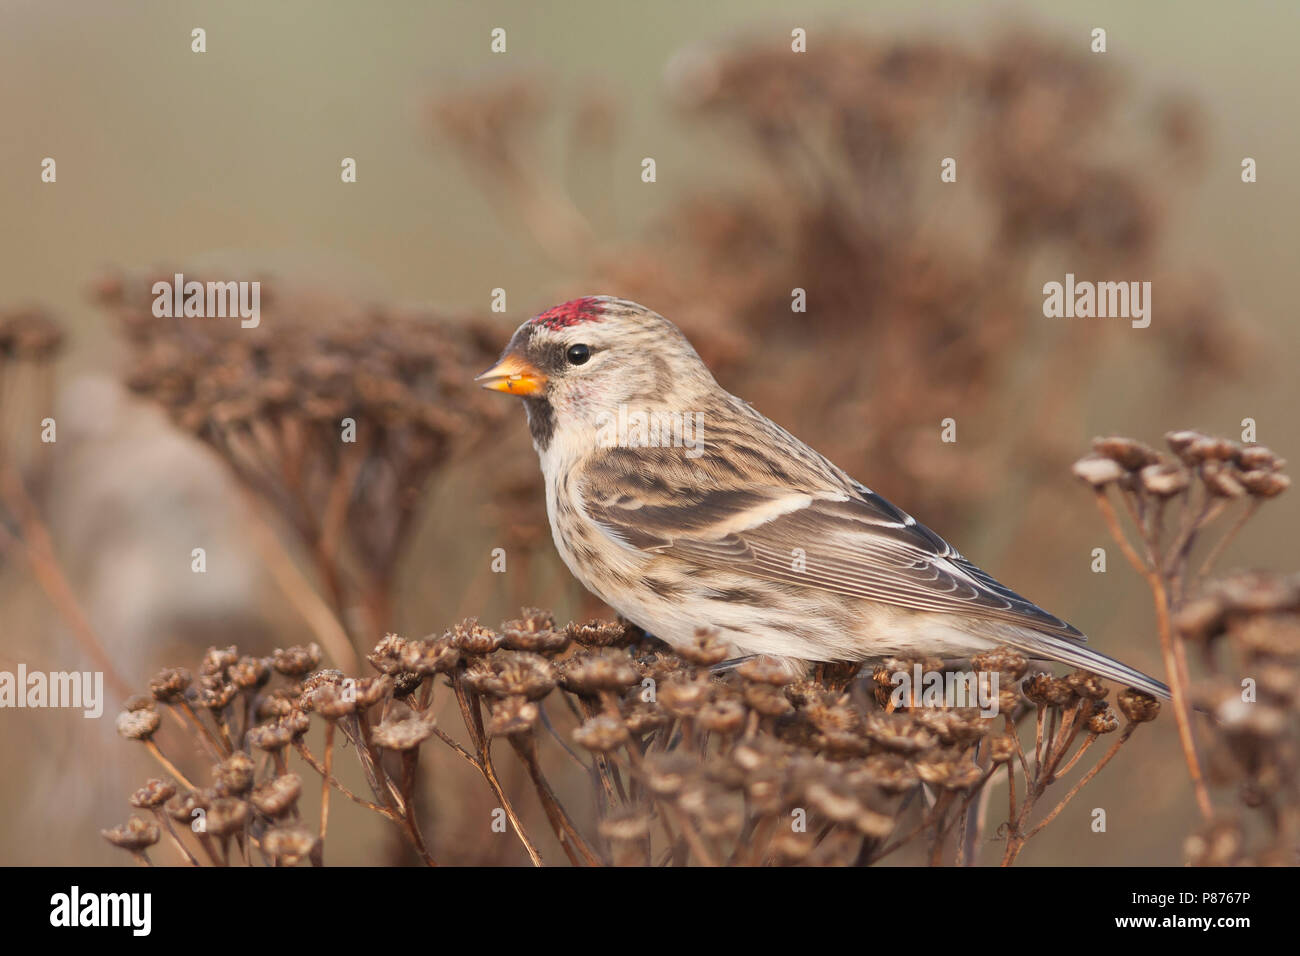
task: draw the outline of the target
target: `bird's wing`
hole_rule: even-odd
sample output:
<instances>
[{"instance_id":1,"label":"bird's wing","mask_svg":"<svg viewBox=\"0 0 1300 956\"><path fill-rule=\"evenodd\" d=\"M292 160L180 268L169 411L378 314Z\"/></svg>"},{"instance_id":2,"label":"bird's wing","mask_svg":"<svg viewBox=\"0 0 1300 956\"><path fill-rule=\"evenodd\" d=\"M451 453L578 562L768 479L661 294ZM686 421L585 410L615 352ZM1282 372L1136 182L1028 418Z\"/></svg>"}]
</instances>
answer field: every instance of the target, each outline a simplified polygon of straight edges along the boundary
<instances>
[{"instance_id":1,"label":"bird's wing","mask_svg":"<svg viewBox=\"0 0 1300 956\"><path fill-rule=\"evenodd\" d=\"M987 618L1078 641L1087 640L1079 631L1007 588L965 559L939 536L869 489L855 483L842 490L799 491L775 486L728 487L712 481L700 488L647 481L645 463L636 466L637 456L613 454L587 468L579 489L586 512L605 532L625 547L666 554L698 567L738 571L775 582L807 587L919 610Z\"/></svg>"}]
</instances>

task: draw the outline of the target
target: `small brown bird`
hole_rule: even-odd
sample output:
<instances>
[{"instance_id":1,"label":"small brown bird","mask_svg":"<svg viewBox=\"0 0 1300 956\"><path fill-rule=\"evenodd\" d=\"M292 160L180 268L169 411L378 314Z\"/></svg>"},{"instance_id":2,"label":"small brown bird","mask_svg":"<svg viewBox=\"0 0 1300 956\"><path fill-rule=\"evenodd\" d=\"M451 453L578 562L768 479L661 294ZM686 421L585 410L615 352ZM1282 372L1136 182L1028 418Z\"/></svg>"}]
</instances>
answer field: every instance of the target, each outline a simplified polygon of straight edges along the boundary
<instances>
[{"instance_id":1,"label":"small brown bird","mask_svg":"<svg viewBox=\"0 0 1300 956\"><path fill-rule=\"evenodd\" d=\"M484 387L521 396L543 473L554 544L571 573L607 604L670 645L682 645L701 627L714 627L739 655L768 655L790 662L871 660L890 656L964 658L1003 643L1038 659L1065 662L1168 699L1166 685L1086 646L1084 634L1001 584L965 559L943 539L718 385L684 335L668 320L634 302L601 296L575 299L535 316L516 331L498 363L479 377Z\"/></svg>"}]
</instances>

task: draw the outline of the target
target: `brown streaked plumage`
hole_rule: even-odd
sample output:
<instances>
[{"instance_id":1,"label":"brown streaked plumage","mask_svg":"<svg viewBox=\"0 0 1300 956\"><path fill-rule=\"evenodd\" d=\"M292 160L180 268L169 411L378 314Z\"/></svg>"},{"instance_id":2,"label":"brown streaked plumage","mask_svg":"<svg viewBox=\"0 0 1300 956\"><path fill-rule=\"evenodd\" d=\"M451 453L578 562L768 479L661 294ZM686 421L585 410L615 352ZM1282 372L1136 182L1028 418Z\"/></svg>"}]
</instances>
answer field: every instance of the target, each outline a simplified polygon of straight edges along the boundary
<instances>
[{"instance_id":1,"label":"brown streaked plumage","mask_svg":"<svg viewBox=\"0 0 1300 956\"><path fill-rule=\"evenodd\" d=\"M892 656L965 657L999 644L1013 645L1036 658L1064 661L1167 698L1167 688L1148 676L1085 646L1082 633L993 579L935 534L718 385L684 336L671 322L635 303L609 297L586 297L547 311L518 328L497 366L480 376L486 387L522 395L543 471L553 536L561 557L583 584L618 611L672 645L688 641L700 626L714 626L739 654L764 654L789 660L862 660ZM661 431L634 426L637 421L663 424Z\"/></svg>"}]
</instances>

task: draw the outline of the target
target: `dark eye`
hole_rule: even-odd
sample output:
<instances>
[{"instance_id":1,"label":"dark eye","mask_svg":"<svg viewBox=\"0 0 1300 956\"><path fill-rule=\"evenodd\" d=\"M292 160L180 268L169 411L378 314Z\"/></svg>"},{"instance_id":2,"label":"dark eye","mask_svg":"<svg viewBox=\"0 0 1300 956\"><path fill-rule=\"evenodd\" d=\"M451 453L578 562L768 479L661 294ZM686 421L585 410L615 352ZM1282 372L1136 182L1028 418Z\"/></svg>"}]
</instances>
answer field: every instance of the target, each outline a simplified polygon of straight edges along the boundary
<instances>
[{"instance_id":1,"label":"dark eye","mask_svg":"<svg viewBox=\"0 0 1300 956\"><path fill-rule=\"evenodd\" d=\"M573 365L580 365L584 364L589 360L591 353L590 347L584 344L576 344L569 347L566 353L566 357L569 363Z\"/></svg>"}]
</instances>

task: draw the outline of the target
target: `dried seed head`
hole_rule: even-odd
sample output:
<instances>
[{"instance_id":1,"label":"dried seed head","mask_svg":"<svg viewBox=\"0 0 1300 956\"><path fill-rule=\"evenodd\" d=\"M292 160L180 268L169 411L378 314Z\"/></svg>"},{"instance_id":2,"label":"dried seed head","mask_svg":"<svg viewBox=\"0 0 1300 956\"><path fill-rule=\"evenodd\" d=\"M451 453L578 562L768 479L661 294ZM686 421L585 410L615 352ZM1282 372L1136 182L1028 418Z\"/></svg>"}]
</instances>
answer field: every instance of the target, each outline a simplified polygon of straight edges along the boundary
<instances>
[{"instance_id":1,"label":"dried seed head","mask_svg":"<svg viewBox=\"0 0 1300 956\"><path fill-rule=\"evenodd\" d=\"M606 752L614 750L623 745L628 739L628 732L622 720L610 715L600 715L589 719L573 730L572 737L575 742L584 748L597 752Z\"/></svg>"},{"instance_id":2,"label":"dried seed head","mask_svg":"<svg viewBox=\"0 0 1300 956\"><path fill-rule=\"evenodd\" d=\"M200 684L198 694L198 701L205 708L215 713L222 711L233 701L238 694L238 689L234 684L226 682L214 676L205 675L200 678Z\"/></svg>"},{"instance_id":3,"label":"dried seed head","mask_svg":"<svg viewBox=\"0 0 1300 956\"><path fill-rule=\"evenodd\" d=\"M337 684L321 684L307 695L304 710L317 713L326 721L336 721L356 711L356 700L355 687L347 688Z\"/></svg>"},{"instance_id":4,"label":"dried seed head","mask_svg":"<svg viewBox=\"0 0 1300 956\"><path fill-rule=\"evenodd\" d=\"M1240 862L1244 839L1240 826L1234 820L1220 819L1212 822L1199 832L1188 837L1184 845L1187 859L1191 865L1214 867L1230 866Z\"/></svg>"},{"instance_id":5,"label":"dried seed head","mask_svg":"<svg viewBox=\"0 0 1300 956\"><path fill-rule=\"evenodd\" d=\"M1108 692L1102 678L1095 674L1081 669L1077 669L1065 677L1065 681L1079 697L1094 700L1102 700L1107 696Z\"/></svg>"},{"instance_id":6,"label":"dried seed head","mask_svg":"<svg viewBox=\"0 0 1300 956\"><path fill-rule=\"evenodd\" d=\"M1230 694L1215 708L1214 714L1227 734L1267 740L1280 736L1287 728L1288 719L1286 711L1264 703L1243 701L1238 694Z\"/></svg>"},{"instance_id":7,"label":"dried seed head","mask_svg":"<svg viewBox=\"0 0 1300 956\"><path fill-rule=\"evenodd\" d=\"M426 676L438 673L449 673L455 668L460 659L460 652L449 635L439 638L408 642L400 654L400 663L405 670Z\"/></svg>"},{"instance_id":8,"label":"dried seed head","mask_svg":"<svg viewBox=\"0 0 1300 956\"><path fill-rule=\"evenodd\" d=\"M410 671L400 671L391 675L392 683L392 694L394 698L400 700L409 696L419 688L425 679L423 675Z\"/></svg>"},{"instance_id":9,"label":"dried seed head","mask_svg":"<svg viewBox=\"0 0 1300 956\"><path fill-rule=\"evenodd\" d=\"M1250 613L1262 613L1300 608L1300 576L1289 577L1263 572L1244 572L1231 575L1216 582L1214 592L1234 610Z\"/></svg>"},{"instance_id":10,"label":"dried seed head","mask_svg":"<svg viewBox=\"0 0 1300 956\"><path fill-rule=\"evenodd\" d=\"M161 831L157 824L149 822L139 817L133 816L126 823L106 830L101 830L101 835L114 846L133 852L140 852L157 843L161 837Z\"/></svg>"},{"instance_id":11,"label":"dried seed head","mask_svg":"<svg viewBox=\"0 0 1300 956\"><path fill-rule=\"evenodd\" d=\"M522 696L529 700L540 700L553 690L557 680L555 667L541 655L525 652L504 651L473 661L463 674L466 684L477 693L498 697Z\"/></svg>"},{"instance_id":12,"label":"dried seed head","mask_svg":"<svg viewBox=\"0 0 1300 956\"><path fill-rule=\"evenodd\" d=\"M852 733L862 733L864 729L864 718L854 707L850 706L846 697L832 694L822 700L809 703L801 712L802 716L820 731L838 731Z\"/></svg>"},{"instance_id":13,"label":"dried seed head","mask_svg":"<svg viewBox=\"0 0 1300 956\"><path fill-rule=\"evenodd\" d=\"M997 673L1005 677L1010 682L1018 680L1024 675L1028 667L1028 659L1022 652L1006 646L1001 646L972 656L972 666L979 673Z\"/></svg>"},{"instance_id":14,"label":"dried seed head","mask_svg":"<svg viewBox=\"0 0 1300 956\"><path fill-rule=\"evenodd\" d=\"M209 807L212 799L210 794L205 792L190 792L183 794L178 794L166 803L165 808L166 813L174 820L190 824L201 815L194 812L199 809L205 813Z\"/></svg>"},{"instance_id":15,"label":"dried seed head","mask_svg":"<svg viewBox=\"0 0 1300 956\"><path fill-rule=\"evenodd\" d=\"M990 738L990 756L993 763L1004 763L1014 758L1017 752L1017 741L1013 733L1005 733Z\"/></svg>"},{"instance_id":16,"label":"dried seed head","mask_svg":"<svg viewBox=\"0 0 1300 956\"><path fill-rule=\"evenodd\" d=\"M149 709L139 709L133 711L129 710L121 712L116 719L116 729L119 734L128 739L149 740L157 730L161 721L160 715L156 711Z\"/></svg>"},{"instance_id":17,"label":"dried seed head","mask_svg":"<svg viewBox=\"0 0 1300 956\"><path fill-rule=\"evenodd\" d=\"M166 703L175 703L183 699L186 690L192 682L193 678L189 671L183 668L167 668L159 672L150 683L150 691L155 700Z\"/></svg>"},{"instance_id":18,"label":"dried seed head","mask_svg":"<svg viewBox=\"0 0 1300 956\"><path fill-rule=\"evenodd\" d=\"M1251 470L1239 473L1236 478L1249 494L1258 498L1271 498L1279 495L1289 488L1290 480L1288 476L1279 472L1260 470Z\"/></svg>"},{"instance_id":19,"label":"dried seed head","mask_svg":"<svg viewBox=\"0 0 1300 956\"><path fill-rule=\"evenodd\" d=\"M255 716L260 720L269 720L289 715L300 710L299 702L301 695L292 693L290 688L275 688L269 693L259 697L255 706Z\"/></svg>"},{"instance_id":20,"label":"dried seed head","mask_svg":"<svg viewBox=\"0 0 1300 956\"><path fill-rule=\"evenodd\" d=\"M1207 436L1203 436L1195 440L1183 450L1182 454L1186 460L1198 463L1223 462L1230 462L1238 458L1242 448L1235 443L1224 439Z\"/></svg>"},{"instance_id":21,"label":"dried seed head","mask_svg":"<svg viewBox=\"0 0 1300 956\"><path fill-rule=\"evenodd\" d=\"M317 836L301 823L273 828L267 831L263 838L263 847L266 852L279 866L295 866L312 856L317 842Z\"/></svg>"},{"instance_id":22,"label":"dried seed head","mask_svg":"<svg viewBox=\"0 0 1300 956\"><path fill-rule=\"evenodd\" d=\"M902 793L914 789L919 779L914 763L896 754L871 754L863 762L854 775L864 782L890 793Z\"/></svg>"},{"instance_id":23,"label":"dried seed head","mask_svg":"<svg viewBox=\"0 0 1300 956\"><path fill-rule=\"evenodd\" d=\"M830 820L837 823L849 823L866 810L852 788L839 779L824 776L807 782L803 786L804 799L815 809Z\"/></svg>"},{"instance_id":24,"label":"dried seed head","mask_svg":"<svg viewBox=\"0 0 1300 956\"><path fill-rule=\"evenodd\" d=\"M225 837L243 829L249 817L248 805L241 800L233 797L218 797L212 801L205 818L206 832L217 837Z\"/></svg>"},{"instance_id":25,"label":"dried seed head","mask_svg":"<svg viewBox=\"0 0 1300 956\"><path fill-rule=\"evenodd\" d=\"M251 745L269 752L280 750L302 736L310 728L310 719L305 713L293 712L267 723L254 726L248 731L247 739Z\"/></svg>"},{"instance_id":26,"label":"dried seed head","mask_svg":"<svg viewBox=\"0 0 1300 956\"><path fill-rule=\"evenodd\" d=\"M338 688L345 679L341 670L335 669L324 669L312 673L300 683L300 692L295 702L296 709L309 713L315 712L315 700L317 691L324 687Z\"/></svg>"},{"instance_id":27,"label":"dried seed head","mask_svg":"<svg viewBox=\"0 0 1300 956\"><path fill-rule=\"evenodd\" d=\"M277 649L273 652L272 665L277 672L290 677L302 677L318 667L322 654L320 646L314 642L308 645Z\"/></svg>"},{"instance_id":28,"label":"dried seed head","mask_svg":"<svg viewBox=\"0 0 1300 956\"><path fill-rule=\"evenodd\" d=\"M698 628L690 639L674 649L677 654L692 664L702 667L710 667L726 660L730 652L729 647L721 638L716 628Z\"/></svg>"},{"instance_id":29,"label":"dried seed head","mask_svg":"<svg viewBox=\"0 0 1300 956\"><path fill-rule=\"evenodd\" d=\"M201 676L216 677L223 677L227 668L237 663L239 657L237 649L234 645L224 648L208 647L200 666L199 672Z\"/></svg>"},{"instance_id":30,"label":"dried seed head","mask_svg":"<svg viewBox=\"0 0 1300 956\"><path fill-rule=\"evenodd\" d=\"M554 619L550 614L535 608L524 608L521 618L503 623L501 628L506 647L516 650L538 653L556 653L567 647L570 641L568 633L562 629L556 629Z\"/></svg>"},{"instance_id":31,"label":"dried seed head","mask_svg":"<svg viewBox=\"0 0 1300 956\"><path fill-rule=\"evenodd\" d=\"M254 788L250 793L248 798L253 807L266 816L277 818L290 812L298 800L302 790L301 778L297 774L290 772L281 775Z\"/></svg>"},{"instance_id":32,"label":"dried seed head","mask_svg":"<svg viewBox=\"0 0 1300 956\"><path fill-rule=\"evenodd\" d=\"M1075 698L1075 691L1066 681L1058 679L1047 673L1036 673L1028 677L1021 686L1026 697L1035 704L1061 706L1068 704Z\"/></svg>"},{"instance_id":33,"label":"dried seed head","mask_svg":"<svg viewBox=\"0 0 1300 956\"><path fill-rule=\"evenodd\" d=\"M1141 470L1140 477L1143 489L1148 493L1159 498L1169 498L1181 493L1189 487L1191 479L1186 469L1173 462L1148 465Z\"/></svg>"},{"instance_id":34,"label":"dried seed head","mask_svg":"<svg viewBox=\"0 0 1300 956\"><path fill-rule=\"evenodd\" d=\"M1118 720L1107 704L1102 701L1094 705L1094 709L1086 721L1089 732L1096 734L1106 734L1115 731L1118 727Z\"/></svg>"},{"instance_id":35,"label":"dried seed head","mask_svg":"<svg viewBox=\"0 0 1300 956\"><path fill-rule=\"evenodd\" d=\"M566 634L574 642L587 647L606 647L621 646L631 642L631 634L624 624L605 621L592 621L582 624L569 623L566 628Z\"/></svg>"},{"instance_id":36,"label":"dried seed head","mask_svg":"<svg viewBox=\"0 0 1300 956\"><path fill-rule=\"evenodd\" d=\"M489 718L484 727L489 736L513 736L532 732L540 716L539 705L522 697L517 696L491 701L489 708Z\"/></svg>"},{"instance_id":37,"label":"dried seed head","mask_svg":"<svg viewBox=\"0 0 1300 956\"><path fill-rule=\"evenodd\" d=\"M984 737L991 731L991 721L981 716L976 708L948 709L921 708L911 712L917 724L935 734L942 743L963 745L971 743Z\"/></svg>"},{"instance_id":38,"label":"dried seed head","mask_svg":"<svg viewBox=\"0 0 1300 956\"><path fill-rule=\"evenodd\" d=\"M1095 438L1092 443L1094 452L1117 463L1127 471L1134 472L1159 461L1159 455L1152 449L1137 440L1116 436L1102 438Z\"/></svg>"},{"instance_id":39,"label":"dried seed head","mask_svg":"<svg viewBox=\"0 0 1300 956\"><path fill-rule=\"evenodd\" d=\"M266 660L243 655L234 665L229 668L229 676L231 683L241 690L254 689L262 687L269 681L271 674L270 668Z\"/></svg>"},{"instance_id":40,"label":"dried seed head","mask_svg":"<svg viewBox=\"0 0 1300 956\"><path fill-rule=\"evenodd\" d=\"M389 750L406 751L417 747L433 733L434 721L431 717L411 716L404 719L388 719L372 729L372 739L376 746Z\"/></svg>"},{"instance_id":41,"label":"dried seed head","mask_svg":"<svg viewBox=\"0 0 1300 956\"><path fill-rule=\"evenodd\" d=\"M627 806L614 809L599 823L598 828L601 835L612 842L622 842L641 841L650 835L651 817L644 811L636 807Z\"/></svg>"},{"instance_id":42,"label":"dried seed head","mask_svg":"<svg viewBox=\"0 0 1300 956\"><path fill-rule=\"evenodd\" d=\"M630 734L638 737L664 726L671 722L671 717L656 704L638 700L624 706L623 715L624 722Z\"/></svg>"},{"instance_id":43,"label":"dried seed head","mask_svg":"<svg viewBox=\"0 0 1300 956\"><path fill-rule=\"evenodd\" d=\"M504 636L478 624L476 619L470 618L456 625L450 633L453 645L464 655L475 656L490 654L504 645Z\"/></svg>"},{"instance_id":44,"label":"dried seed head","mask_svg":"<svg viewBox=\"0 0 1300 956\"><path fill-rule=\"evenodd\" d=\"M793 683L794 677L786 666L776 659L764 656L759 656L745 662L735 669L739 676L748 681L780 687Z\"/></svg>"},{"instance_id":45,"label":"dried seed head","mask_svg":"<svg viewBox=\"0 0 1300 956\"><path fill-rule=\"evenodd\" d=\"M582 654L567 660L559 673L559 682L567 691L583 696L593 696L605 691L616 692L640 683L640 675L624 652L617 651L608 651L600 653Z\"/></svg>"},{"instance_id":46,"label":"dried seed head","mask_svg":"<svg viewBox=\"0 0 1300 956\"><path fill-rule=\"evenodd\" d=\"M1155 719L1160 709L1160 702L1153 696L1137 689L1129 687L1119 693L1116 701L1117 705L1127 720L1133 723L1149 722Z\"/></svg>"},{"instance_id":47,"label":"dried seed head","mask_svg":"<svg viewBox=\"0 0 1300 956\"><path fill-rule=\"evenodd\" d=\"M145 809L154 809L160 807L173 797L177 791L176 786L171 782L156 778L148 780L144 786L133 793L129 801L133 807Z\"/></svg>"},{"instance_id":48,"label":"dried seed head","mask_svg":"<svg viewBox=\"0 0 1300 956\"><path fill-rule=\"evenodd\" d=\"M867 739L855 732L828 728L813 735L811 744L817 749L823 751L829 756L836 759L845 759L865 756L870 750L870 745Z\"/></svg>"},{"instance_id":49,"label":"dried seed head","mask_svg":"<svg viewBox=\"0 0 1300 956\"><path fill-rule=\"evenodd\" d=\"M1241 448L1236 460L1242 471L1253 471L1257 470L1270 471L1277 470L1285 464L1272 450L1264 446L1256 445L1248 445Z\"/></svg>"},{"instance_id":50,"label":"dried seed head","mask_svg":"<svg viewBox=\"0 0 1300 956\"><path fill-rule=\"evenodd\" d=\"M660 685L657 696L659 704L671 715L677 717L691 717L698 713L700 709L711 697L713 692L712 687L707 678L691 680L674 679Z\"/></svg>"},{"instance_id":51,"label":"dried seed head","mask_svg":"<svg viewBox=\"0 0 1300 956\"><path fill-rule=\"evenodd\" d=\"M1208 491L1217 497L1230 498L1238 498L1246 494L1246 489L1238 479L1234 469L1229 465L1224 465L1217 462L1209 461L1202 465L1201 473L1202 479Z\"/></svg>"},{"instance_id":52,"label":"dried seed head","mask_svg":"<svg viewBox=\"0 0 1300 956\"><path fill-rule=\"evenodd\" d=\"M394 679L385 673L374 677L356 679L354 686L355 702L357 710L364 710L383 700L393 689Z\"/></svg>"},{"instance_id":53,"label":"dried seed head","mask_svg":"<svg viewBox=\"0 0 1300 956\"><path fill-rule=\"evenodd\" d=\"M934 735L910 716L896 713L872 712L865 716L865 733L874 742L885 749L895 753L916 753L933 747L936 743Z\"/></svg>"},{"instance_id":54,"label":"dried seed head","mask_svg":"<svg viewBox=\"0 0 1300 956\"><path fill-rule=\"evenodd\" d=\"M378 642L366 659L382 674L395 674L406 669L402 661L407 645L407 641L395 634L389 633Z\"/></svg>"},{"instance_id":55,"label":"dried seed head","mask_svg":"<svg viewBox=\"0 0 1300 956\"><path fill-rule=\"evenodd\" d=\"M1089 455L1076 461L1072 467L1073 473L1082 480L1095 488L1102 488L1122 478L1125 474L1123 468L1112 459L1098 455Z\"/></svg>"},{"instance_id":56,"label":"dried seed head","mask_svg":"<svg viewBox=\"0 0 1300 956\"><path fill-rule=\"evenodd\" d=\"M790 829L782 827L773 836L770 843L770 851L772 855L778 862L788 865L797 864L806 860L812 853L815 847L814 836L805 832L796 832Z\"/></svg>"},{"instance_id":57,"label":"dried seed head","mask_svg":"<svg viewBox=\"0 0 1300 956\"><path fill-rule=\"evenodd\" d=\"M1165 436L1166 441L1173 452L1185 461L1189 461L1186 455L1187 450L1197 441L1208 440L1209 436L1194 430L1169 431Z\"/></svg>"},{"instance_id":58,"label":"dried seed head","mask_svg":"<svg viewBox=\"0 0 1300 956\"><path fill-rule=\"evenodd\" d=\"M743 690L746 705L761 715L767 717L783 717L793 713L793 706L781 690L777 687L763 683L752 683L746 685Z\"/></svg>"},{"instance_id":59,"label":"dried seed head","mask_svg":"<svg viewBox=\"0 0 1300 956\"><path fill-rule=\"evenodd\" d=\"M922 756L915 762L915 770L920 779L927 783L947 789L958 790L965 789L975 785L983 779L984 773L980 767L972 762L969 756L962 752L936 750Z\"/></svg>"},{"instance_id":60,"label":"dried seed head","mask_svg":"<svg viewBox=\"0 0 1300 956\"><path fill-rule=\"evenodd\" d=\"M723 734L734 734L743 728L746 718L746 709L739 701L731 699L720 699L705 704L696 715L698 726L703 730Z\"/></svg>"},{"instance_id":61,"label":"dried seed head","mask_svg":"<svg viewBox=\"0 0 1300 956\"><path fill-rule=\"evenodd\" d=\"M252 787L255 774L255 763L244 751L236 751L223 761L215 766L213 773L214 779L214 790L217 794L225 796L241 795Z\"/></svg>"}]
</instances>

